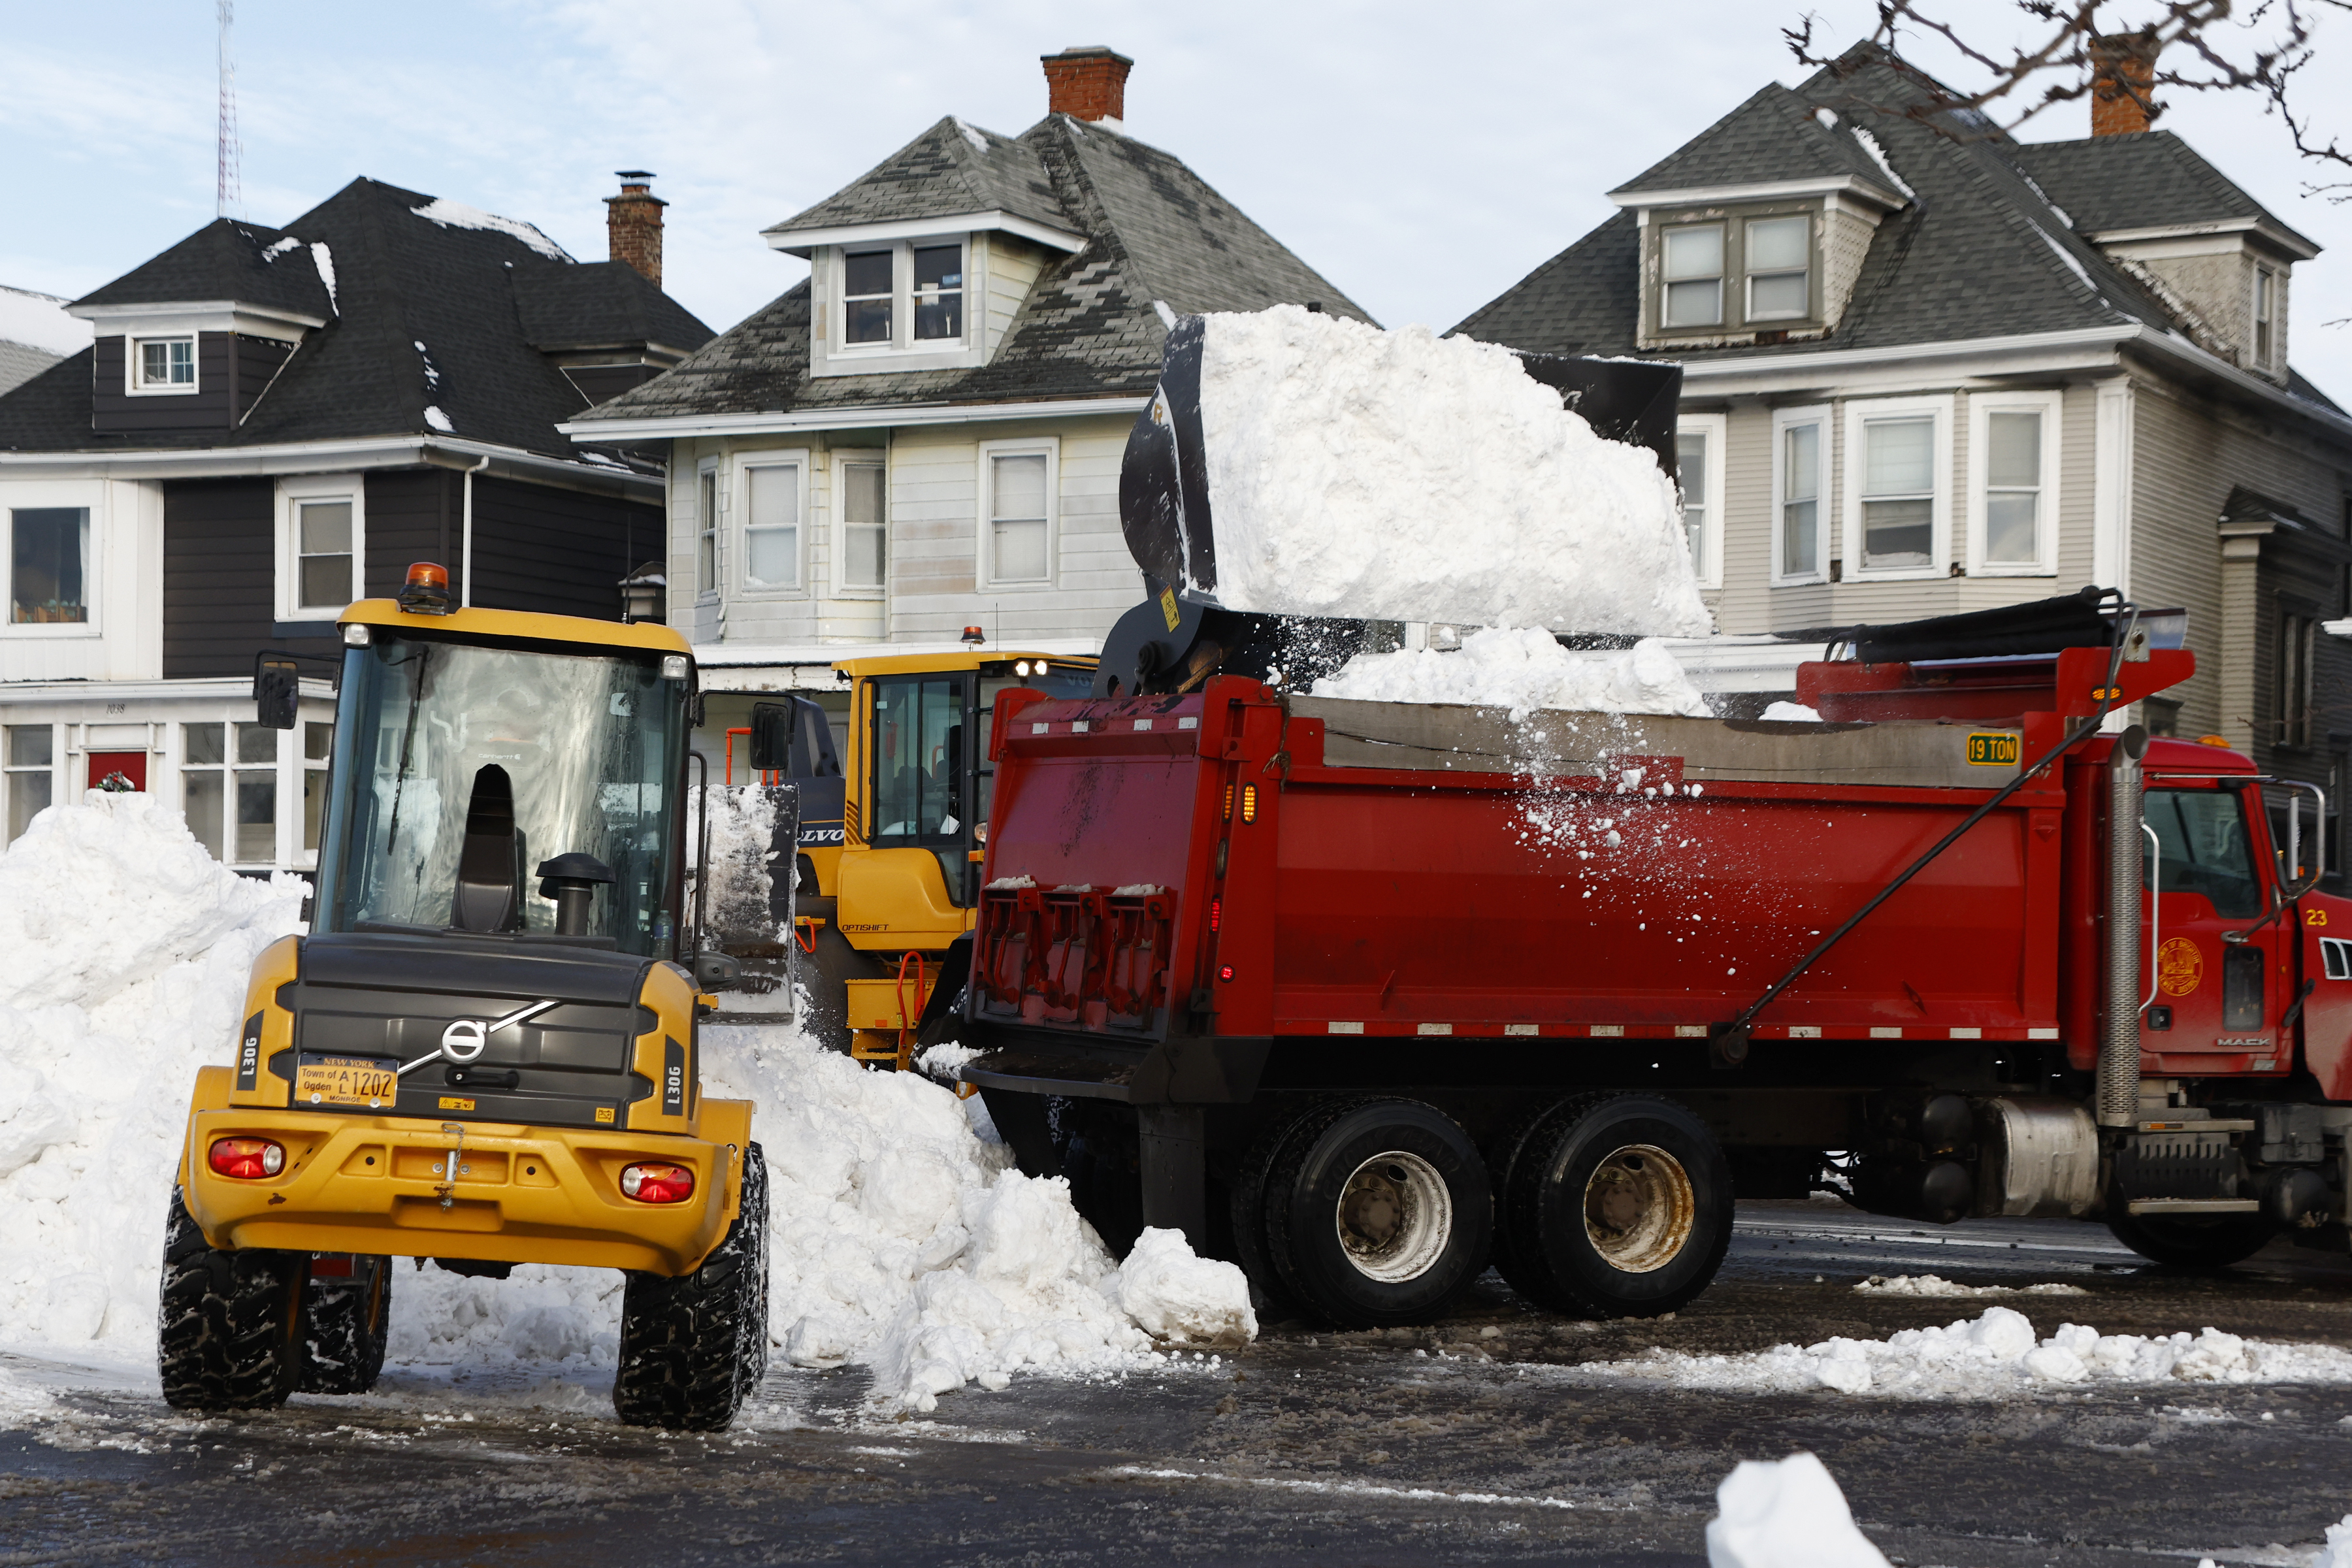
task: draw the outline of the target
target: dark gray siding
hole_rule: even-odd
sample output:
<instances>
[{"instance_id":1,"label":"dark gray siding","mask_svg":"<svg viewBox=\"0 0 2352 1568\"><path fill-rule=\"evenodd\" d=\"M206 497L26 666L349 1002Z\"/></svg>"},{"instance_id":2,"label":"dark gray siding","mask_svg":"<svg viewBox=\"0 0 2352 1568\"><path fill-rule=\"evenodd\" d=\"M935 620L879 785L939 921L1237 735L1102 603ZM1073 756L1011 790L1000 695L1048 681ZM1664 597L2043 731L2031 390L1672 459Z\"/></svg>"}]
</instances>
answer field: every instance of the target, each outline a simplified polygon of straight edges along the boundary
<instances>
[{"instance_id":1,"label":"dark gray siding","mask_svg":"<svg viewBox=\"0 0 2352 1568\"><path fill-rule=\"evenodd\" d=\"M273 482L266 479L165 481L164 495L163 674L167 679L248 675L257 651L281 645L302 651L331 653L336 646L331 638L283 642L273 637L276 563Z\"/></svg>"},{"instance_id":2,"label":"dark gray siding","mask_svg":"<svg viewBox=\"0 0 2352 1568\"><path fill-rule=\"evenodd\" d=\"M616 584L635 565L664 554L661 510L653 505L498 479L477 479L475 492L473 602L479 606L618 619L620 600Z\"/></svg>"},{"instance_id":3,"label":"dark gray siding","mask_svg":"<svg viewBox=\"0 0 2352 1568\"><path fill-rule=\"evenodd\" d=\"M462 476L445 468L370 472L365 479L365 560L362 567L365 591L372 598L395 595L404 583L407 567L415 562L431 562L446 567L453 585L462 583Z\"/></svg>"},{"instance_id":4,"label":"dark gray siding","mask_svg":"<svg viewBox=\"0 0 2352 1568\"><path fill-rule=\"evenodd\" d=\"M591 405L600 404L646 383L660 373L659 367L642 363L567 367L564 373Z\"/></svg>"},{"instance_id":5,"label":"dark gray siding","mask_svg":"<svg viewBox=\"0 0 2352 1568\"><path fill-rule=\"evenodd\" d=\"M239 421L254 407L294 349L292 343L239 335L234 341L235 384L232 388L234 416Z\"/></svg>"},{"instance_id":6,"label":"dark gray siding","mask_svg":"<svg viewBox=\"0 0 2352 1568\"><path fill-rule=\"evenodd\" d=\"M96 339L92 366L92 426L100 433L230 428L234 422L236 353L234 333L197 333L197 391L193 394L131 395L125 391L126 339L119 335Z\"/></svg>"}]
</instances>

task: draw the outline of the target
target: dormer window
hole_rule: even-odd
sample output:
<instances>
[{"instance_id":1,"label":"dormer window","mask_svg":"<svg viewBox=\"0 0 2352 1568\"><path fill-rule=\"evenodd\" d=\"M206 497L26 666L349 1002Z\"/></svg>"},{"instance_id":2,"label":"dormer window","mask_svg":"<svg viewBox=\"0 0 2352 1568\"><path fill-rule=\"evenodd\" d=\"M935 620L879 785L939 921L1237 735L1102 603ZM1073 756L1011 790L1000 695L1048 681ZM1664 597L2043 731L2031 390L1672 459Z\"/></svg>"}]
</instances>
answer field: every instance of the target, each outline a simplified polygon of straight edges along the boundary
<instances>
[{"instance_id":1,"label":"dormer window","mask_svg":"<svg viewBox=\"0 0 2352 1568\"><path fill-rule=\"evenodd\" d=\"M2275 277L2271 268L2257 267L2255 273L2254 315L2254 358L2257 368L2267 370L2273 365Z\"/></svg>"},{"instance_id":2,"label":"dormer window","mask_svg":"<svg viewBox=\"0 0 2352 1568\"><path fill-rule=\"evenodd\" d=\"M905 242L872 249L843 251L839 272L843 349L847 352L928 352L960 347L964 340L965 242Z\"/></svg>"},{"instance_id":3,"label":"dormer window","mask_svg":"<svg viewBox=\"0 0 2352 1568\"><path fill-rule=\"evenodd\" d=\"M134 339L131 362L133 393L193 393L197 390L194 335Z\"/></svg>"},{"instance_id":4,"label":"dormer window","mask_svg":"<svg viewBox=\"0 0 2352 1568\"><path fill-rule=\"evenodd\" d=\"M1663 240L1664 273L1663 324L1668 331L1721 325L1723 318L1722 283L1724 253L1723 226L1712 224L1666 229Z\"/></svg>"},{"instance_id":5,"label":"dormer window","mask_svg":"<svg viewBox=\"0 0 2352 1568\"><path fill-rule=\"evenodd\" d=\"M1811 314L1810 288L1811 219L1801 216L1755 220L1746 223L1747 319L1755 321L1807 318Z\"/></svg>"}]
</instances>

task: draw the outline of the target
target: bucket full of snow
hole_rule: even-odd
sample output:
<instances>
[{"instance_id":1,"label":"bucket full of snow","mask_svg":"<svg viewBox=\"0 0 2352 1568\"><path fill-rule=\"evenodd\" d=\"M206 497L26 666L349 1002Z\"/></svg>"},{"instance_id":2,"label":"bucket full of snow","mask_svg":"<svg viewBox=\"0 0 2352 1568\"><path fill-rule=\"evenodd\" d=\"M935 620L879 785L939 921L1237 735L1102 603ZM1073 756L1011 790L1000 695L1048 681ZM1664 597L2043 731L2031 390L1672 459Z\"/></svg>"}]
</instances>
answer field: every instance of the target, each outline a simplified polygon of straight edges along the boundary
<instances>
[{"instance_id":1,"label":"bucket full of snow","mask_svg":"<svg viewBox=\"0 0 2352 1568\"><path fill-rule=\"evenodd\" d=\"M1178 599L1254 614L1404 621L1450 620L1611 634L1691 637L1711 629L1683 539L1672 461L1680 370L1675 365L1529 355L1415 327L1391 333L1355 321L1280 305L1264 311L1182 317L1169 334L1160 386L1129 437L1119 486L1122 526L1138 565L1175 595L1166 605L1172 632Z\"/></svg>"}]
</instances>

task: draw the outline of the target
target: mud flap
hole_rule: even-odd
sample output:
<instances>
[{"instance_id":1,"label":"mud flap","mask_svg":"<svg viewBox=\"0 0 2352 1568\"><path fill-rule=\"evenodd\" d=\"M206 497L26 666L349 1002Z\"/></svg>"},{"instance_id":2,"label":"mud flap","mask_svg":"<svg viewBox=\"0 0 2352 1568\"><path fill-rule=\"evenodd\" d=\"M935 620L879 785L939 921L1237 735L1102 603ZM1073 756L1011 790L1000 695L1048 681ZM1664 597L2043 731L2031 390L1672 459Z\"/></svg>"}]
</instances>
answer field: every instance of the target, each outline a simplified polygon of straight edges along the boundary
<instances>
[{"instance_id":1,"label":"mud flap","mask_svg":"<svg viewBox=\"0 0 2352 1568\"><path fill-rule=\"evenodd\" d=\"M962 1001L971 969L972 934L968 931L954 938L940 961L939 975L918 1020L917 1046L927 1048L958 1037L962 1018Z\"/></svg>"}]
</instances>

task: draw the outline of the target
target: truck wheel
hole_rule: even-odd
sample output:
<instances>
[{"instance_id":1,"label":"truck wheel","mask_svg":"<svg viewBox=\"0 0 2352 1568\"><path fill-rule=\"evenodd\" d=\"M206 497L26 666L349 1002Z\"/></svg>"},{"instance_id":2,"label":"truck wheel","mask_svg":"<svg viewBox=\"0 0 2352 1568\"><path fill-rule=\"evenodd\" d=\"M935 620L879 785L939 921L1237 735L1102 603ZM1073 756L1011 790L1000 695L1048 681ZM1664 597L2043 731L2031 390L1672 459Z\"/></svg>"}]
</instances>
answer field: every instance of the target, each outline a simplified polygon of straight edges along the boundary
<instances>
[{"instance_id":1,"label":"truck wheel","mask_svg":"<svg viewBox=\"0 0 2352 1568\"><path fill-rule=\"evenodd\" d=\"M1561 1112L1563 1101L1541 1102L1504 1123L1500 1131L1491 1136L1486 1150L1489 1185L1496 1211L1490 1261L1506 1280L1523 1296L1535 1296L1533 1284L1539 1277L1522 1278L1527 1274L1526 1261L1512 1253L1510 1228L1504 1222L1503 1207L1515 1173L1538 1132Z\"/></svg>"},{"instance_id":2,"label":"truck wheel","mask_svg":"<svg viewBox=\"0 0 2352 1568\"><path fill-rule=\"evenodd\" d=\"M211 1247L187 1210L180 1189L175 1185L167 1219L159 1311L158 1363L163 1394L172 1408L205 1412L276 1408L295 1387L301 1359L299 1331L308 1254L263 1249L221 1250Z\"/></svg>"},{"instance_id":3,"label":"truck wheel","mask_svg":"<svg viewBox=\"0 0 2352 1568\"><path fill-rule=\"evenodd\" d=\"M1545 1307L1597 1318L1653 1316L1677 1310L1703 1291L1720 1266L1731 1235L1734 1196L1727 1158L1703 1122L1679 1103L1631 1093L1572 1101L1557 1108L1532 1133L1516 1163L1501 1205L1513 1286Z\"/></svg>"},{"instance_id":4,"label":"truck wheel","mask_svg":"<svg viewBox=\"0 0 2352 1568\"><path fill-rule=\"evenodd\" d=\"M2259 1214L2231 1214L2200 1216L2129 1215L2120 1195L2110 1195L2107 1225L2113 1235L2130 1249L2156 1263L2184 1268L2222 1268L2244 1260L2270 1242L2277 1233L2276 1223Z\"/></svg>"},{"instance_id":5,"label":"truck wheel","mask_svg":"<svg viewBox=\"0 0 2352 1568\"><path fill-rule=\"evenodd\" d=\"M1229 1195L1230 1218L1236 1260L1268 1308L1267 1317L1296 1312L1299 1305L1286 1288L1270 1252L1267 1238L1267 1191L1272 1170L1295 1133L1329 1107L1328 1102L1302 1110L1292 1110L1277 1118L1248 1150L1236 1173Z\"/></svg>"},{"instance_id":6,"label":"truck wheel","mask_svg":"<svg viewBox=\"0 0 2352 1568\"><path fill-rule=\"evenodd\" d=\"M626 1278L614 1398L618 1417L627 1425L700 1431L724 1430L765 1374L768 1346L768 1221L764 1154L754 1142L744 1152L740 1215L719 1245L693 1274L676 1278L631 1271Z\"/></svg>"},{"instance_id":7,"label":"truck wheel","mask_svg":"<svg viewBox=\"0 0 2352 1568\"><path fill-rule=\"evenodd\" d=\"M1486 1265L1492 1232L1492 1207L1485 1166L1471 1139L1453 1119L1423 1102L1386 1099L1328 1103L1304 1118L1283 1142L1265 1177L1264 1211L1265 1248L1287 1294L1338 1325L1362 1329L1432 1321Z\"/></svg>"},{"instance_id":8,"label":"truck wheel","mask_svg":"<svg viewBox=\"0 0 2352 1568\"><path fill-rule=\"evenodd\" d=\"M340 1394L365 1394L373 1388L380 1376L387 1345L392 1269L388 1257L352 1257L349 1276L310 1275L305 1293L304 1359L298 1384L301 1392Z\"/></svg>"}]
</instances>

